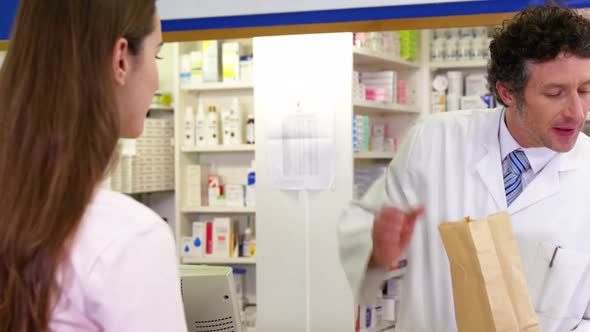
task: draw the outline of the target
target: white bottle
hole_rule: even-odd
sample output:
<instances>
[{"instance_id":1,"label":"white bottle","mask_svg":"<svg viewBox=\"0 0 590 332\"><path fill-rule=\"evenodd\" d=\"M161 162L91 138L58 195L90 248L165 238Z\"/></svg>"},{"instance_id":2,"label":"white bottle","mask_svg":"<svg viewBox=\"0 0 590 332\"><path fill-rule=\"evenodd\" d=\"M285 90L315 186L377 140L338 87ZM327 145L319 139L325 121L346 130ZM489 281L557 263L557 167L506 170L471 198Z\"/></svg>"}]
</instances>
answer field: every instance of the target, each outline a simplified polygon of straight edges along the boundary
<instances>
[{"instance_id":1,"label":"white bottle","mask_svg":"<svg viewBox=\"0 0 590 332\"><path fill-rule=\"evenodd\" d=\"M250 248L252 239L251 218L249 215L247 218L247 224L246 228L244 232L243 243L243 253L244 257L251 257L251 252Z\"/></svg>"},{"instance_id":2,"label":"white bottle","mask_svg":"<svg viewBox=\"0 0 590 332\"><path fill-rule=\"evenodd\" d=\"M181 56L181 64L180 81L180 85L183 87L189 86L191 82L191 59L189 54L188 54Z\"/></svg>"},{"instance_id":3,"label":"white bottle","mask_svg":"<svg viewBox=\"0 0 590 332\"><path fill-rule=\"evenodd\" d=\"M224 124L225 128L224 135L224 144L231 145L239 145L243 143L243 139L242 128L243 125L242 120L242 112L240 108L239 102L237 98L232 99L231 107L227 111L227 124Z\"/></svg>"},{"instance_id":4,"label":"white bottle","mask_svg":"<svg viewBox=\"0 0 590 332\"><path fill-rule=\"evenodd\" d=\"M184 124L185 122L184 135L185 133L184 140L184 146L187 147L192 147L195 145L194 134L195 129L194 116L194 111L193 107L188 107L186 108L185 115Z\"/></svg>"},{"instance_id":5,"label":"white bottle","mask_svg":"<svg viewBox=\"0 0 590 332\"><path fill-rule=\"evenodd\" d=\"M196 146L200 147L206 145L207 126L206 125L206 115L204 109L203 104L199 104L198 111L197 110L195 129L195 134Z\"/></svg>"},{"instance_id":6,"label":"white bottle","mask_svg":"<svg viewBox=\"0 0 590 332\"><path fill-rule=\"evenodd\" d=\"M255 144L255 124L254 115L250 113L248 116L247 127L247 144Z\"/></svg>"},{"instance_id":7,"label":"white bottle","mask_svg":"<svg viewBox=\"0 0 590 332\"><path fill-rule=\"evenodd\" d=\"M219 145L219 115L215 106L210 106L207 116L207 130L206 145L212 146Z\"/></svg>"},{"instance_id":8,"label":"white bottle","mask_svg":"<svg viewBox=\"0 0 590 332\"><path fill-rule=\"evenodd\" d=\"M256 204L256 197L255 192L256 178L255 165L255 161L253 160L251 164L251 168L248 172L247 178L246 197L246 206L250 207L254 207Z\"/></svg>"},{"instance_id":9,"label":"white bottle","mask_svg":"<svg viewBox=\"0 0 590 332\"><path fill-rule=\"evenodd\" d=\"M219 58L219 42L215 40L207 40L202 42L202 52L203 62L202 66L203 74L203 82L219 82L219 69L220 65Z\"/></svg>"},{"instance_id":10,"label":"white bottle","mask_svg":"<svg viewBox=\"0 0 590 332\"><path fill-rule=\"evenodd\" d=\"M195 85L203 82L203 68L202 70L203 62L203 57L201 51L195 51L190 53L190 81L192 85Z\"/></svg>"},{"instance_id":11,"label":"white bottle","mask_svg":"<svg viewBox=\"0 0 590 332\"><path fill-rule=\"evenodd\" d=\"M231 145L231 133L230 135L231 129L231 122L230 118L231 108L224 108L221 112L221 133L222 131L221 144L224 145Z\"/></svg>"}]
</instances>

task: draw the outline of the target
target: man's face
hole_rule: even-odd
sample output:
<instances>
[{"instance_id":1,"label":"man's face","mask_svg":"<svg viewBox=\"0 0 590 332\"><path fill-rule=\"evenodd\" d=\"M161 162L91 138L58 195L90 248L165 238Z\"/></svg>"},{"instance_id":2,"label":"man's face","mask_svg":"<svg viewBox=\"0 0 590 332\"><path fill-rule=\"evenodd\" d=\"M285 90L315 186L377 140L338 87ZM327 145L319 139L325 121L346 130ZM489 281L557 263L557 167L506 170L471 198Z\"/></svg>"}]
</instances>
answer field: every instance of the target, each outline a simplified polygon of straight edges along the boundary
<instances>
[{"instance_id":1,"label":"man's face","mask_svg":"<svg viewBox=\"0 0 590 332\"><path fill-rule=\"evenodd\" d=\"M590 104L590 59L564 54L560 54L556 59L542 63L529 63L529 80L524 91L524 102L520 106L515 102L508 106L507 121L509 129L517 141L524 147L546 147L558 152L566 152L571 150L574 146L579 133L585 121Z\"/></svg>"}]
</instances>

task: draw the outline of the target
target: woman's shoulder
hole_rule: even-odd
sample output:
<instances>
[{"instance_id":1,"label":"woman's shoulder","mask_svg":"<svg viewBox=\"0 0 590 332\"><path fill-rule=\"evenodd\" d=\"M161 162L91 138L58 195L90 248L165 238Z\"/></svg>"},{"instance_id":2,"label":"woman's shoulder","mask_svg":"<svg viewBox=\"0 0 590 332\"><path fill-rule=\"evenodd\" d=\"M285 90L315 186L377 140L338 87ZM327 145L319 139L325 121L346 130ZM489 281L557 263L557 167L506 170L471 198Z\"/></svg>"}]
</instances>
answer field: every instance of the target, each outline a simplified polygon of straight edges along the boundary
<instances>
[{"instance_id":1,"label":"woman's shoulder","mask_svg":"<svg viewBox=\"0 0 590 332\"><path fill-rule=\"evenodd\" d=\"M108 190L99 190L92 201L87 210L84 219L93 221L98 220L98 225L109 223L116 223L124 229L137 227L142 228L153 226L154 223L160 223L164 220L149 208L126 195Z\"/></svg>"},{"instance_id":2,"label":"woman's shoulder","mask_svg":"<svg viewBox=\"0 0 590 332\"><path fill-rule=\"evenodd\" d=\"M145 243L146 246L160 245L166 247L173 241L171 231L163 219L147 207L127 196L119 193L103 190L99 190L87 209L73 244L72 253L72 263L77 267L78 273L84 274L89 273L96 262L101 256L108 252L109 256L125 250L137 241L148 241L154 243Z\"/></svg>"},{"instance_id":3,"label":"woman's shoulder","mask_svg":"<svg viewBox=\"0 0 590 332\"><path fill-rule=\"evenodd\" d=\"M107 316L115 320L118 316L118 297L145 291L152 292L136 281L144 277L156 278L159 291L169 291L174 297L178 292L177 287L176 256L177 252L171 230L161 218L147 207L122 194L106 191L99 191L89 205L81 222L69 250L68 260L64 263L59 279L62 295L54 313L54 324L59 327L54 330L67 330L61 326L78 326L83 323L94 324ZM159 274L149 274L158 270Z\"/></svg>"}]
</instances>

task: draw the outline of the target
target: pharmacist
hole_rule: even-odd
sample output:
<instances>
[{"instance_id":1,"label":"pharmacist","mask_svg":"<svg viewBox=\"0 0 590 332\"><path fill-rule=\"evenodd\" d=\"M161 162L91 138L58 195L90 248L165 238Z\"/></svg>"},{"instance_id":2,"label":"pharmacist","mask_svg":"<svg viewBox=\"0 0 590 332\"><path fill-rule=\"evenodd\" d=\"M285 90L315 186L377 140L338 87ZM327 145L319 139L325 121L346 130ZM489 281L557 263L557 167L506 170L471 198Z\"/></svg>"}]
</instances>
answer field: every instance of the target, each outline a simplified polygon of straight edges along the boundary
<instances>
[{"instance_id":1,"label":"pharmacist","mask_svg":"<svg viewBox=\"0 0 590 332\"><path fill-rule=\"evenodd\" d=\"M372 187L359 206L349 208L339 226L341 260L351 286L362 302L374 298L389 265L405 254L409 264L402 285L397 332L456 332L451 279L448 260L437 229L438 223L461 220L468 215L477 219L505 210L510 212L523 262L532 301L537 313L542 332L590 330L590 138L580 132L590 106L590 21L569 10L555 7L535 7L520 12L492 41L488 80L492 91L503 107L493 110L455 112L431 116L414 127L390 166L387 174ZM367 205L381 210L374 214ZM556 254L550 267L551 257Z\"/></svg>"}]
</instances>

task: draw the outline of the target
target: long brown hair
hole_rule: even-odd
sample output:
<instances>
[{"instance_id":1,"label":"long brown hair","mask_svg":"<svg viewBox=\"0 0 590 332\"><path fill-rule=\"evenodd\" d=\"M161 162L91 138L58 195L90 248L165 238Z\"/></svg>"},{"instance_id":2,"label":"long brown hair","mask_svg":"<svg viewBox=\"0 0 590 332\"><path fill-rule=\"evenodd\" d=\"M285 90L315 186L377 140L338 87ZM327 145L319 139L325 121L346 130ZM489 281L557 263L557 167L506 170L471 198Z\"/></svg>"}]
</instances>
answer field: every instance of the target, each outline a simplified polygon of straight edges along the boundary
<instances>
[{"instance_id":1,"label":"long brown hair","mask_svg":"<svg viewBox=\"0 0 590 332\"><path fill-rule=\"evenodd\" d=\"M143 39L154 30L155 0L21 0L5 61L0 73L0 332L47 332L52 311L61 292L55 277L68 253L68 247L98 186L105 174L114 153L119 134L119 117L115 96L112 57L113 48L119 37L127 38L132 54L140 54Z\"/></svg>"}]
</instances>

